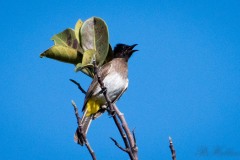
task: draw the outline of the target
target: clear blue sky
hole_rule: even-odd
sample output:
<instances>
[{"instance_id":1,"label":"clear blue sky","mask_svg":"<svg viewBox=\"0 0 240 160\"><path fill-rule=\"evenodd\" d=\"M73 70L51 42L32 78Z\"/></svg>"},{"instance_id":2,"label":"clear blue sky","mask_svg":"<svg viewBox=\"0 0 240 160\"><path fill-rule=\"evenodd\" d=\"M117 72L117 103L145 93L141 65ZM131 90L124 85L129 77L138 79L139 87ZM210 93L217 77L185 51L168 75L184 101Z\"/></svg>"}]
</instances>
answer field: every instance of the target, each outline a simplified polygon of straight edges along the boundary
<instances>
[{"instance_id":1,"label":"clear blue sky","mask_svg":"<svg viewBox=\"0 0 240 160\"><path fill-rule=\"evenodd\" d=\"M78 0L60 1L38 1L17 1L9 0L0 2L0 15L1 19L0 30L1 39L0 43L1 65L0 70L1 74L0 141L0 159L11 160L32 159L41 160L56 159L60 160L91 159L86 149L76 145L73 141L73 137L77 124L71 104L71 99L75 100L78 106L82 107L84 96L78 90L76 86L69 82L69 78L75 79L87 88L91 80L80 73L74 73L74 66L49 59L40 59L39 54L54 44L50 39L53 35L69 27L73 27L79 18L83 20L95 16L103 18L109 26L110 41L113 46L117 43L138 44L139 51L129 61L129 87L127 91L117 104L124 113L131 129L135 128L139 150L139 158L143 160L171 159L168 143L168 135L172 136L179 160L209 160L224 159L235 160L240 159L240 124L239 120L240 112L240 1L235 0L201 1L117 1L82 1ZM114 146L109 137L113 137L123 144L112 119L106 114L92 123L88 136L90 142L99 160L112 159L128 159L127 155Z\"/></svg>"}]
</instances>

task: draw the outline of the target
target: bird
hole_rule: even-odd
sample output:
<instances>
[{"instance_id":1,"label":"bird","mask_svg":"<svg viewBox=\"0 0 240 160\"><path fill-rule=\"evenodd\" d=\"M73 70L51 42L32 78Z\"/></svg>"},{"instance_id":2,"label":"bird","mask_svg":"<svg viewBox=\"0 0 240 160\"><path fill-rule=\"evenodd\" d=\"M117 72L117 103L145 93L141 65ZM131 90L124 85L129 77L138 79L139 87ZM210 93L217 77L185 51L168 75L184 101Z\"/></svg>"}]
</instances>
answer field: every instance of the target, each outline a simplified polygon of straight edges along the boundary
<instances>
[{"instance_id":1,"label":"bird","mask_svg":"<svg viewBox=\"0 0 240 160\"><path fill-rule=\"evenodd\" d=\"M107 94L111 102L111 103L115 103L122 95L128 87L128 61L134 52L139 51L132 49L138 44L131 45L121 44L117 44L113 51L113 59L108 62L102 66L98 68L98 73L100 76L103 83L107 90ZM81 129L83 134L86 135L88 131L90 125L92 121L100 116L106 109L107 104L106 100L104 96L96 75L95 75L86 93L84 102L82 110L83 116L80 122ZM83 138L79 133L78 128L74 136L74 141L79 144L83 146L85 142Z\"/></svg>"}]
</instances>

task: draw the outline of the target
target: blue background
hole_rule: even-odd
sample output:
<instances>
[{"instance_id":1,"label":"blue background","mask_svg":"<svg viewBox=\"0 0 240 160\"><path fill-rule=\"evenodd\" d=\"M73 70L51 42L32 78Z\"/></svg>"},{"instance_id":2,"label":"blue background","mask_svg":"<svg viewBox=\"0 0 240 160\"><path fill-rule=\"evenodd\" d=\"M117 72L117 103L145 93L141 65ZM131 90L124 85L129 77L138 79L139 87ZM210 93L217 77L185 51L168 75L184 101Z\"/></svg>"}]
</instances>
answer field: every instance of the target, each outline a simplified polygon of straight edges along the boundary
<instances>
[{"instance_id":1,"label":"blue background","mask_svg":"<svg viewBox=\"0 0 240 160\"><path fill-rule=\"evenodd\" d=\"M73 159L91 159L85 147L81 147L73 142L73 137L77 124L71 104L72 98L82 108L84 96L68 78L75 79L87 89L91 79L82 74L74 72L74 66L49 59L40 59L39 54L53 45L51 37L69 27L73 28L78 19L86 20L94 15L103 18L109 26L110 41L113 47L116 43L138 44L137 49L141 50L135 53L129 63L129 88L117 104L125 116L131 129L135 128L139 150L139 158L144 160L171 159L171 155L168 146L168 136L172 136L178 159L187 160L191 159L202 160L210 160L223 159L236 160L240 158L240 125L239 121L240 111L240 1L235 0L201 1L151 1L147 0L133 1L109 1L82 1L78 0L64 1L17 1L9 0L0 2L0 15L1 19L0 30L1 39L0 44L1 65L0 70L0 92L1 96L0 119L0 159L14 160L29 159L56 159L60 160ZM99 160L108 159L129 159L127 155L118 149L108 137L114 137L119 143L123 144L121 139L112 119L106 114L93 122L89 131L88 138Z\"/></svg>"}]
</instances>

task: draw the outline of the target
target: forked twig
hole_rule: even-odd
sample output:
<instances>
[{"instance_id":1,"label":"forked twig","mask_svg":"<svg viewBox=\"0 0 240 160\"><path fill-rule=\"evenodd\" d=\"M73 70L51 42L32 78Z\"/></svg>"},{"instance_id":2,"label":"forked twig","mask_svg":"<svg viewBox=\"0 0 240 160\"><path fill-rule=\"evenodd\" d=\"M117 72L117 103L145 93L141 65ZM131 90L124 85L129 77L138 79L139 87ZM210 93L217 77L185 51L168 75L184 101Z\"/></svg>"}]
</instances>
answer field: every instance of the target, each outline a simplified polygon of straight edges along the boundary
<instances>
[{"instance_id":1,"label":"forked twig","mask_svg":"<svg viewBox=\"0 0 240 160\"><path fill-rule=\"evenodd\" d=\"M121 112L120 111L116 105L114 104L113 103L114 110L118 116L118 117L120 120L122 124L122 128L123 128L127 136L127 138L129 142L131 149L131 153L132 151L134 158L137 160L138 158L138 154L137 156L138 150L138 148L136 144L136 138L133 137L136 136L132 134L128 126L123 113Z\"/></svg>"},{"instance_id":2,"label":"forked twig","mask_svg":"<svg viewBox=\"0 0 240 160\"><path fill-rule=\"evenodd\" d=\"M81 123L81 119L78 112L78 109L75 102L72 100L72 104L74 108L75 114L75 115L77 119L78 126L77 133L77 134L81 135L78 137L82 138L83 142L84 141L87 148L93 160L96 160L96 156L87 139L86 136L82 131L82 127L80 121Z\"/></svg>"}]
</instances>

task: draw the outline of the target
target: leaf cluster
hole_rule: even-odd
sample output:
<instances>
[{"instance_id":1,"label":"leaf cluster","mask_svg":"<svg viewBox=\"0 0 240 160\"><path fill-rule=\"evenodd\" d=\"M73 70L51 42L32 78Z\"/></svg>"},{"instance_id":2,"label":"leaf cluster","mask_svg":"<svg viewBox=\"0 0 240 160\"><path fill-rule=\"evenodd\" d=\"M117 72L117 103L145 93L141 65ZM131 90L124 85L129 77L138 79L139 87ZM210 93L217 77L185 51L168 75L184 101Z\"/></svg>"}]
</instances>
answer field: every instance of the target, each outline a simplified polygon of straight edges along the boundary
<instances>
[{"instance_id":1,"label":"leaf cluster","mask_svg":"<svg viewBox=\"0 0 240 160\"><path fill-rule=\"evenodd\" d=\"M55 35L50 39L54 41L53 46L40 54L40 57L46 57L75 65L75 71L81 71L90 77L94 77L93 65L92 63L94 59L99 67L104 64L113 59L113 54L111 46L109 43L109 38L108 29L106 23L100 18L96 17L92 17L84 21L78 20L76 24L74 29L68 28L61 32Z\"/></svg>"}]
</instances>

